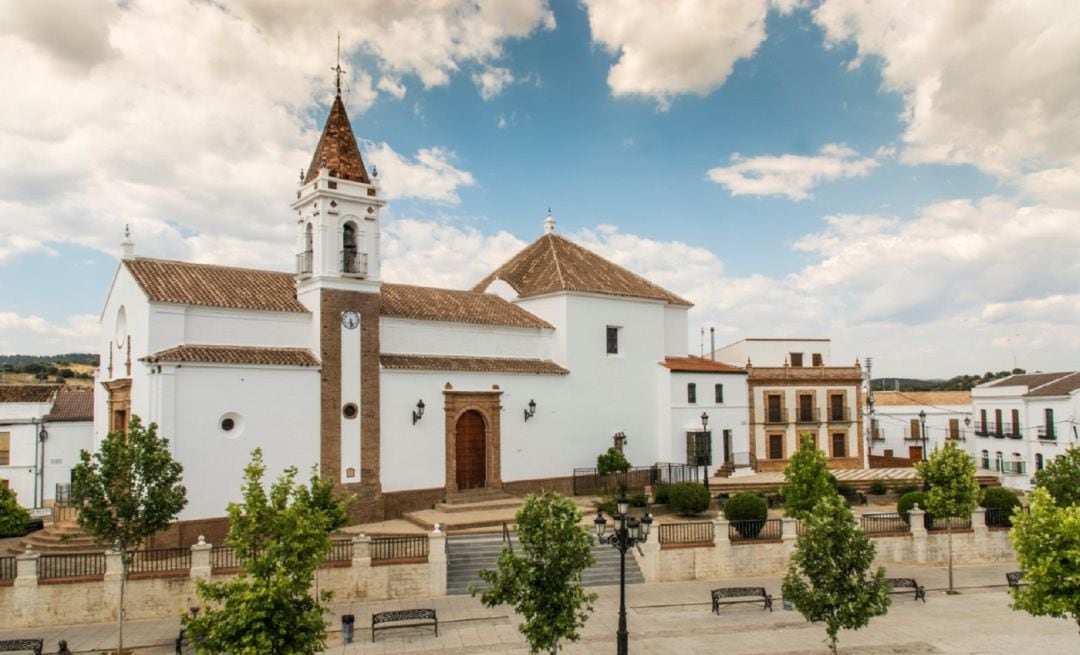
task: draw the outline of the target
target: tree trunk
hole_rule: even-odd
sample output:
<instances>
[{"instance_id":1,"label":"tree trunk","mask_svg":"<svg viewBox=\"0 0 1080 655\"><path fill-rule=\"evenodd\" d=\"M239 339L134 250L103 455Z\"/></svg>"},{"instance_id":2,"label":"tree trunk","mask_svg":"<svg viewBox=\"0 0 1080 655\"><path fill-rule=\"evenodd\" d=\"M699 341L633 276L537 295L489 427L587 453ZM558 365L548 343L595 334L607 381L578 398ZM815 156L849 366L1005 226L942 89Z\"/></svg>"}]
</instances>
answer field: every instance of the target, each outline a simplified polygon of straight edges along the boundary
<instances>
[{"instance_id":1,"label":"tree trunk","mask_svg":"<svg viewBox=\"0 0 1080 655\"><path fill-rule=\"evenodd\" d=\"M954 594L953 569L953 553L952 530L952 522L950 517L947 524L948 552L948 594Z\"/></svg>"},{"instance_id":2,"label":"tree trunk","mask_svg":"<svg viewBox=\"0 0 1080 655\"><path fill-rule=\"evenodd\" d=\"M125 593L127 569L127 556L125 551L121 549L121 564L120 591L118 619L118 646L117 655L123 655L124 651L123 646L123 629L125 598Z\"/></svg>"}]
</instances>

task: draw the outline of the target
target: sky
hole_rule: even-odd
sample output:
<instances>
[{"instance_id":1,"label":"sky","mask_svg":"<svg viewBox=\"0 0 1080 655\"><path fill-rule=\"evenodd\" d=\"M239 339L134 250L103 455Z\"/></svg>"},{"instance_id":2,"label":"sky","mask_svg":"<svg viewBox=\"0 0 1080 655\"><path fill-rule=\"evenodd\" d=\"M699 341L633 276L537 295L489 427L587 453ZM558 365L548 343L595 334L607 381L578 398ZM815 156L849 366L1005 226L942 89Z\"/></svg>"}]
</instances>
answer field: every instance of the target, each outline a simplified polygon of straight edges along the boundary
<instances>
[{"instance_id":1,"label":"sky","mask_svg":"<svg viewBox=\"0 0 1080 655\"><path fill-rule=\"evenodd\" d=\"M1055 1L743 0L581 0L370 0L313 4L304 0L0 1L0 250L0 354L90 351L126 224L130 224L137 255L285 270L293 266L296 226L288 205L313 150L333 96L338 32L345 78L344 97L367 167L376 166L388 204L381 217L384 280L466 289L539 236L549 207L561 234L691 300L689 351L697 355L711 326L719 346L746 337L830 337L834 364L873 356L875 376L939 377L1019 366L1028 370L1080 370L1080 3Z\"/></svg>"}]
</instances>

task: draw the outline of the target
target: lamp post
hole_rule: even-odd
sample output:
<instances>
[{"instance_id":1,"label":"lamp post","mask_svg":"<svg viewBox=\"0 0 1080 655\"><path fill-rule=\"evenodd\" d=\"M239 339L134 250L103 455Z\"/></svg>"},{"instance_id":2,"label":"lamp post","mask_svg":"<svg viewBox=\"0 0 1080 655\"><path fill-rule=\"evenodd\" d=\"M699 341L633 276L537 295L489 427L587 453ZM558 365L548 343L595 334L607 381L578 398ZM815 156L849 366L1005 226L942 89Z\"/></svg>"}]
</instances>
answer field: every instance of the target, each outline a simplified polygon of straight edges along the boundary
<instances>
[{"instance_id":1,"label":"lamp post","mask_svg":"<svg viewBox=\"0 0 1080 655\"><path fill-rule=\"evenodd\" d=\"M651 524L653 520L648 510L641 520L628 516L629 503L623 491L617 501L617 512L613 516L614 522L613 531L606 533L607 522L602 513L598 511L594 524L598 543L611 545L620 552L620 572L619 623L617 633L617 655L628 655L628 635L626 621L625 594L625 562L627 550L647 541Z\"/></svg>"},{"instance_id":2,"label":"lamp post","mask_svg":"<svg viewBox=\"0 0 1080 655\"><path fill-rule=\"evenodd\" d=\"M702 427L701 440L709 440L708 429L709 415L704 411L701 416ZM703 463L706 465L703 468L703 486L709 491L708 476L707 474L708 468L711 464L711 458ZM702 445L699 441L697 454L699 461L703 458ZM711 451L711 443L710 445L709 451Z\"/></svg>"},{"instance_id":3,"label":"lamp post","mask_svg":"<svg viewBox=\"0 0 1080 655\"><path fill-rule=\"evenodd\" d=\"M922 458L925 462L927 458L927 453L926 451L927 447L926 424L926 411L921 409L919 414L921 435L923 444L922 453Z\"/></svg>"}]
</instances>

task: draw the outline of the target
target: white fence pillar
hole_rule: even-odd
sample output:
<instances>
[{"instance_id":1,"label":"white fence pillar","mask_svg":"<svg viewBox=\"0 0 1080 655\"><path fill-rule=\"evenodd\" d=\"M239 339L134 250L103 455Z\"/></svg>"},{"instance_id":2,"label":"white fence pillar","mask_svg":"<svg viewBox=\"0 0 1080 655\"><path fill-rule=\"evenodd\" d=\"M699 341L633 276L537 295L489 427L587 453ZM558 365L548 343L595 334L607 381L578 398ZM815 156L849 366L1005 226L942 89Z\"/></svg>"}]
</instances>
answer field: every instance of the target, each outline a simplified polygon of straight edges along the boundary
<instances>
[{"instance_id":1,"label":"white fence pillar","mask_svg":"<svg viewBox=\"0 0 1080 655\"><path fill-rule=\"evenodd\" d=\"M39 553L32 551L31 546L28 545L26 551L16 556L16 577L13 585L19 587L37 587Z\"/></svg>"},{"instance_id":2,"label":"white fence pillar","mask_svg":"<svg viewBox=\"0 0 1080 655\"><path fill-rule=\"evenodd\" d=\"M429 576L429 594L433 597L447 596L447 570L446 537L437 524L429 536L429 552L428 556Z\"/></svg>"},{"instance_id":3,"label":"white fence pillar","mask_svg":"<svg viewBox=\"0 0 1080 655\"><path fill-rule=\"evenodd\" d=\"M912 539L914 561L918 563L927 563L927 543L928 535L925 520L925 513L916 503L909 513L909 522Z\"/></svg>"},{"instance_id":4,"label":"white fence pillar","mask_svg":"<svg viewBox=\"0 0 1080 655\"><path fill-rule=\"evenodd\" d=\"M190 548L191 552L191 567L189 573L190 578L195 579L209 579L212 574L212 568L211 553L213 546L205 541L204 535L199 535L197 543Z\"/></svg>"}]
</instances>

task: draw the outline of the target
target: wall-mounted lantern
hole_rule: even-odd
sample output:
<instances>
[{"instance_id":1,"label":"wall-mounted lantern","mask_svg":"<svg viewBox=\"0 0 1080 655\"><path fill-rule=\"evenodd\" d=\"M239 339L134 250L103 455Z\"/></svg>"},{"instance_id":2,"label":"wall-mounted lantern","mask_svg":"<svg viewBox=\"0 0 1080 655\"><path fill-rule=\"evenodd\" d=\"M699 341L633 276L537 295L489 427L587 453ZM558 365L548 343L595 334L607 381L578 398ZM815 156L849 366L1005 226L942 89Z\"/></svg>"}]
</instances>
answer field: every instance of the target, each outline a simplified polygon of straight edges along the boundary
<instances>
[{"instance_id":1,"label":"wall-mounted lantern","mask_svg":"<svg viewBox=\"0 0 1080 655\"><path fill-rule=\"evenodd\" d=\"M414 425L423 417L424 411L425 406L423 400L419 399L416 405L416 409L412 413L412 421Z\"/></svg>"},{"instance_id":2,"label":"wall-mounted lantern","mask_svg":"<svg viewBox=\"0 0 1080 655\"><path fill-rule=\"evenodd\" d=\"M528 404L528 408L524 410L524 421L526 422L535 415L536 407L535 399L534 401L532 398Z\"/></svg>"}]
</instances>

